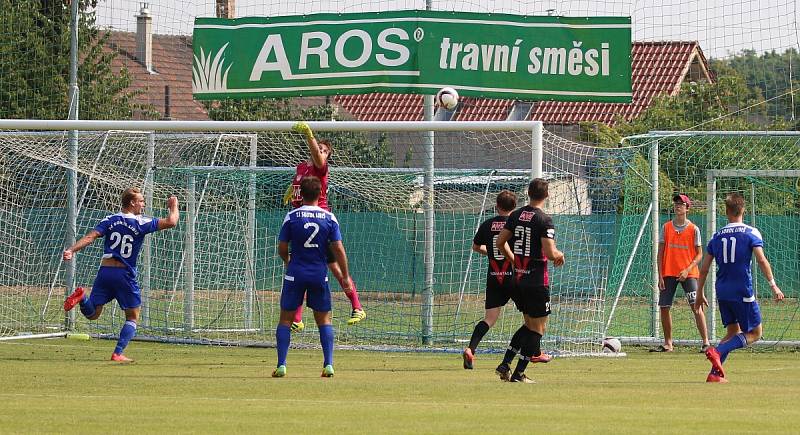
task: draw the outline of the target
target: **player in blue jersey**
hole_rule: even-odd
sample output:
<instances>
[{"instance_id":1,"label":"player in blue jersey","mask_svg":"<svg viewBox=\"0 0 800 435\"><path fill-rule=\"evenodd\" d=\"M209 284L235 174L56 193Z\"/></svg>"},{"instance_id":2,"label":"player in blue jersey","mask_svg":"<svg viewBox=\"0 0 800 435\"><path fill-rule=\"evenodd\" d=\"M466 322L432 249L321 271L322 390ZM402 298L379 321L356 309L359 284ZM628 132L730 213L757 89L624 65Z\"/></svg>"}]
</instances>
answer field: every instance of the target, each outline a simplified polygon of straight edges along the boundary
<instances>
[{"instance_id":1,"label":"player in blue jersey","mask_svg":"<svg viewBox=\"0 0 800 435\"><path fill-rule=\"evenodd\" d=\"M717 268L715 289L722 321L728 331L718 346L709 348L705 354L713 366L707 378L707 382L728 382L722 365L731 351L744 347L760 339L762 335L761 313L753 291L751 271L751 258L755 257L760 270L768 281L776 301L782 300L785 296L775 282L770 264L764 254L762 236L757 229L743 223L744 207L744 198L739 193L731 193L725 198L726 212L729 223L713 235L707 246L707 253L702 262L700 270L699 287L695 308L708 305L703 289L712 261L716 261Z\"/></svg>"},{"instance_id":2,"label":"player in blue jersey","mask_svg":"<svg viewBox=\"0 0 800 435\"><path fill-rule=\"evenodd\" d=\"M277 368L272 372L272 377L284 377L286 373L286 359L290 343L291 325L296 311L306 297L307 304L314 312L314 316L319 330L324 359L322 377L332 377L334 373L333 362L334 333L331 320L331 295L328 283L328 252L331 251L344 276L349 276L347 260L337 218L331 213L318 206L318 202L322 189L322 182L315 176L305 176L300 183L300 193L303 200L301 205L287 213L280 231L278 252L286 267L280 303L281 310L279 323L276 329L276 337L278 357ZM351 289L345 287L345 292Z\"/></svg>"},{"instance_id":3,"label":"player in blue jersey","mask_svg":"<svg viewBox=\"0 0 800 435\"><path fill-rule=\"evenodd\" d=\"M78 287L64 302L64 310L69 311L79 304L81 313L89 320L94 320L100 317L105 304L115 299L125 312L126 320L120 332L111 360L121 362L133 362L130 358L123 355L123 351L135 334L140 311L141 301L140 289L136 280L136 263L145 235L156 231L175 227L179 221L178 200L173 196L166 201L169 213L166 219L151 218L142 215L145 207L144 197L137 188L129 188L123 192L121 199L121 212L107 216L98 223L96 227L63 252L63 260L68 261L73 259L75 254L100 237L104 237L104 248L101 263L92 287L91 295L87 296L83 288Z\"/></svg>"}]
</instances>

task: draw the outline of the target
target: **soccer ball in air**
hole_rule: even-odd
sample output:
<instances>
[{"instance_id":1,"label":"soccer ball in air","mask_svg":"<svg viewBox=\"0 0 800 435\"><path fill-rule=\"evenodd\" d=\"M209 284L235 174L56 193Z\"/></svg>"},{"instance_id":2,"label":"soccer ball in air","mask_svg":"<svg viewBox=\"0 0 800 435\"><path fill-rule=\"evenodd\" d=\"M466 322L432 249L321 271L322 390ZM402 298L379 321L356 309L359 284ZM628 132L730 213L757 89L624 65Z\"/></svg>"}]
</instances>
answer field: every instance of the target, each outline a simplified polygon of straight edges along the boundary
<instances>
[{"instance_id":1,"label":"soccer ball in air","mask_svg":"<svg viewBox=\"0 0 800 435\"><path fill-rule=\"evenodd\" d=\"M458 103L459 96L457 91L451 87L445 87L438 91L435 98L438 105L448 110L452 110L455 109Z\"/></svg>"},{"instance_id":2,"label":"soccer ball in air","mask_svg":"<svg viewBox=\"0 0 800 435\"><path fill-rule=\"evenodd\" d=\"M606 338L602 340L603 352L606 353L616 353L620 352L621 348L621 343L619 339L613 338Z\"/></svg>"}]
</instances>

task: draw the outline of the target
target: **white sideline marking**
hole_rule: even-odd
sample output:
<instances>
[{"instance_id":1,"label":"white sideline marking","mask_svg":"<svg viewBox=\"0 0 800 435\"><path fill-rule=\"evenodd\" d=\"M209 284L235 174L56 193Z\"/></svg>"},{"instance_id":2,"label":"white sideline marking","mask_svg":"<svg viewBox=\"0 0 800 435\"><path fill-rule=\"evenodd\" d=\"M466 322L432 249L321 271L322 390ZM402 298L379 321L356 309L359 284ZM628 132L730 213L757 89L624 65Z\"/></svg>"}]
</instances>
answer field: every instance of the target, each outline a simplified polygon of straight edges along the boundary
<instances>
[{"instance_id":1,"label":"white sideline marking","mask_svg":"<svg viewBox=\"0 0 800 435\"><path fill-rule=\"evenodd\" d=\"M182 400L232 402L242 401L247 402L273 402L288 403L286 402L317 404L340 404L344 402L369 405L380 405L403 406L413 405L420 406L442 406L440 401L429 401L425 402L417 401L364 401L342 400L291 399L283 398L272 398L210 397L172 396L146 396L138 395L134 396L110 395L75 395L51 394L5 393L0 393L0 397L20 397L31 398L64 399L134 400L138 399L178 401ZM546 404L524 403L520 404L506 403L493 403L477 402L475 403L454 403L454 405L463 406L485 407L489 406L506 408L511 407L516 407L528 409L533 408L546 408L555 406L558 404ZM620 406L619 409L627 409L627 407Z\"/></svg>"},{"instance_id":2,"label":"white sideline marking","mask_svg":"<svg viewBox=\"0 0 800 435\"><path fill-rule=\"evenodd\" d=\"M11 346L11 345L24 346L47 347L57 347L61 348L66 347L76 347L85 348L85 345L73 344L66 344L64 338L64 341L60 341L59 344L49 344L38 342L27 342L11 341L3 343L2 345L6 345ZM63 339L63 337L60 337L59 340Z\"/></svg>"}]
</instances>

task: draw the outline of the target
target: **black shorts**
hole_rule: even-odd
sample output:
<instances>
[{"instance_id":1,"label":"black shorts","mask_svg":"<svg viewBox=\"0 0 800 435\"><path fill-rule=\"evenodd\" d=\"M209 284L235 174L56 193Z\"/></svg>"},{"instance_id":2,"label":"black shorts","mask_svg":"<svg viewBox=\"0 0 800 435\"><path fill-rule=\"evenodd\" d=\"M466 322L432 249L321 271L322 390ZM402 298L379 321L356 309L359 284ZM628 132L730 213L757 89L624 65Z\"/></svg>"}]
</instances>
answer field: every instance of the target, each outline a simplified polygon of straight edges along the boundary
<instances>
[{"instance_id":1,"label":"black shorts","mask_svg":"<svg viewBox=\"0 0 800 435\"><path fill-rule=\"evenodd\" d=\"M498 283L495 279L487 279L485 309L489 309L501 307L507 304L512 297L513 293L513 285L511 282L511 277L506 277L503 284Z\"/></svg>"},{"instance_id":2,"label":"black shorts","mask_svg":"<svg viewBox=\"0 0 800 435\"><path fill-rule=\"evenodd\" d=\"M695 302L698 289L698 278L686 278L683 282L678 281L677 277L664 277L665 289L659 292L658 307L672 307L678 284L682 286L688 305L692 306Z\"/></svg>"},{"instance_id":3,"label":"black shorts","mask_svg":"<svg viewBox=\"0 0 800 435\"><path fill-rule=\"evenodd\" d=\"M531 317L535 318L548 316L551 312L550 307L550 295L549 286L533 286L517 285L514 289L513 299L519 311Z\"/></svg>"}]
</instances>

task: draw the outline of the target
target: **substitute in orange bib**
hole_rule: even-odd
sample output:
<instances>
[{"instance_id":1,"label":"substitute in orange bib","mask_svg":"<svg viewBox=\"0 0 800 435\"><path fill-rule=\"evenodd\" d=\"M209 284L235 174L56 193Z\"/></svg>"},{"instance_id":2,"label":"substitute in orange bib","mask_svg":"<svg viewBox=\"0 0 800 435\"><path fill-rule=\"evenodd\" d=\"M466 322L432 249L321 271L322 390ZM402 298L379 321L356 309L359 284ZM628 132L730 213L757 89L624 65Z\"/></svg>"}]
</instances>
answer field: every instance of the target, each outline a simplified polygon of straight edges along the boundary
<instances>
[{"instance_id":1,"label":"substitute in orange bib","mask_svg":"<svg viewBox=\"0 0 800 435\"><path fill-rule=\"evenodd\" d=\"M671 308L679 282L682 287L689 306L693 311L696 325L702 341L701 351L705 351L709 346L708 336L705 317L702 307L695 309L694 304L697 295L699 271L698 266L702 258L702 246L700 229L687 218L688 211L691 206L691 199L686 194L676 194L673 198L674 218L664 224L660 233L657 261L659 274L659 301L660 315L664 336L664 343L650 351L657 352L669 352L673 350L672 324Z\"/></svg>"}]
</instances>

